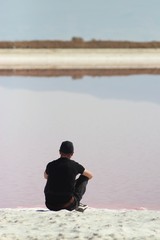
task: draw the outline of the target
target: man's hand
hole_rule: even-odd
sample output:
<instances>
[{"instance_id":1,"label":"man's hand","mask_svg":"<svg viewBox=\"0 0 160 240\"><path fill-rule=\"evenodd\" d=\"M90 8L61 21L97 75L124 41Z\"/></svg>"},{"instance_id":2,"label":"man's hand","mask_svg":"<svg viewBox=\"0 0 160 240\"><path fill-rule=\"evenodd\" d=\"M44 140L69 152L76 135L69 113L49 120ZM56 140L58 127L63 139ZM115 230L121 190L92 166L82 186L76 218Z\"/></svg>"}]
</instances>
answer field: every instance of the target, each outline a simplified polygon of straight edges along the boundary
<instances>
[{"instance_id":1,"label":"man's hand","mask_svg":"<svg viewBox=\"0 0 160 240\"><path fill-rule=\"evenodd\" d=\"M93 176L91 172L85 169L82 175L86 176L87 178L91 179Z\"/></svg>"}]
</instances>

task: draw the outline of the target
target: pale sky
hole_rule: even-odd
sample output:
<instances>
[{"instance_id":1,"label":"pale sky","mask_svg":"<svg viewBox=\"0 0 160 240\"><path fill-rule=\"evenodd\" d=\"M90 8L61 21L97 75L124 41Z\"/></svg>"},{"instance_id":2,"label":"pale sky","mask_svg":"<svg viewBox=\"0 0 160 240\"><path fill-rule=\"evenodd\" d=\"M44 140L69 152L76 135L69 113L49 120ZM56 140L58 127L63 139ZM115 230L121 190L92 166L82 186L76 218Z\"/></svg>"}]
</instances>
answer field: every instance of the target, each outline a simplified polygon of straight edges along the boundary
<instances>
[{"instance_id":1,"label":"pale sky","mask_svg":"<svg viewBox=\"0 0 160 240\"><path fill-rule=\"evenodd\" d=\"M136 0L132 1L126 0L83 0L79 1L73 0L44 0L6 0L4 1L0 0L1 5L0 12L0 41L5 40L30 40L41 39L39 40L48 39L64 39L69 40L74 36L78 36L88 40L92 39L123 40L145 41L160 40L160 30L159 32L160 20L159 13L160 1L156 0L149 1L141 0Z\"/></svg>"}]
</instances>

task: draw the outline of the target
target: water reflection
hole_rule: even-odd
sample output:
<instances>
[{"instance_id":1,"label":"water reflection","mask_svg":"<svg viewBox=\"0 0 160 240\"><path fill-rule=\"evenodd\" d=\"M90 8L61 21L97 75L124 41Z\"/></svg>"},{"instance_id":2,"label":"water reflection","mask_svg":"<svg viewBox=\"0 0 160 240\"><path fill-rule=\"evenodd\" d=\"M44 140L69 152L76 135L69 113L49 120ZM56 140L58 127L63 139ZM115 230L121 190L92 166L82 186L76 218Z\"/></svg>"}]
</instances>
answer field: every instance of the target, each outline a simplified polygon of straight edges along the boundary
<instances>
[{"instance_id":1,"label":"water reflection","mask_svg":"<svg viewBox=\"0 0 160 240\"><path fill-rule=\"evenodd\" d=\"M133 77L93 78L85 78L82 80L72 80L69 78L32 78L0 77L0 143L1 147L0 156L1 165L0 186L0 207L35 206L44 206L44 202L43 189L45 182L43 178L43 172L47 162L58 157L59 144L64 140L68 139L74 142L75 146L75 153L74 158L93 171L94 175L94 179L90 182L84 201L91 206L110 207L129 207L136 208L143 207L160 209L159 201L160 197L159 161L160 151L160 100L159 96L160 84L158 80L158 76L131 76Z\"/></svg>"},{"instance_id":2,"label":"water reflection","mask_svg":"<svg viewBox=\"0 0 160 240\"><path fill-rule=\"evenodd\" d=\"M57 78L49 77L51 78L45 77L0 77L0 87L3 87L11 89L16 89L36 91L63 91L67 92L89 94L96 97L100 98L111 99L119 99L135 101L148 101L158 103L160 103L160 77L153 75L140 75L138 76L131 76L125 77L127 76L109 77L85 77L80 80L74 80L69 77L61 77Z\"/></svg>"}]
</instances>

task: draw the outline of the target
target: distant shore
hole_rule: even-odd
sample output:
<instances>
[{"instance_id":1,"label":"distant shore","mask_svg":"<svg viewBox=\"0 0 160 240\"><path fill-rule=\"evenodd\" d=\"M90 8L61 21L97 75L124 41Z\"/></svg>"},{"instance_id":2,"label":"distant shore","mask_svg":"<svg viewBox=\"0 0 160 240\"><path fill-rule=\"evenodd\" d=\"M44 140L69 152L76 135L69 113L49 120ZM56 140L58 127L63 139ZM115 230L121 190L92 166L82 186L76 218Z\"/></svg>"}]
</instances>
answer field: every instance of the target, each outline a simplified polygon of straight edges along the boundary
<instances>
[{"instance_id":1,"label":"distant shore","mask_svg":"<svg viewBox=\"0 0 160 240\"><path fill-rule=\"evenodd\" d=\"M139 239L148 240L158 240L160 236L160 211L140 210L113 210L89 208L82 213L75 211L71 212L64 210L57 212L48 211L47 209L35 209L31 208L29 209L0 209L1 218L0 219L1 223L0 228L0 240L28 240L32 239L43 240L51 240L55 239L60 240L98 240L96 239L105 240L141 240Z\"/></svg>"},{"instance_id":2,"label":"distant shore","mask_svg":"<svg viewBox=\"0 0 160 240\"><path fill-rule=\"evenodd\" d=\"M160 47L160 42L156 41L148 42L141 42L123 41L95 40L85 41L81 38L74 37L70 41L52 40L40 41L42 40L26 41L0 41L0 51L6 50L11 51L27 50L32 51L37 50L41 51L48 50L46 51L53 50L57 51L59 49L63 50L64 49L68 50L71 49L79 51L80 49L85 51L90 49L94 53L97 49L104 50L111 50L118 51L122 49L130 51L139 50L147 51L151 49L155 51L159 51ZM70 67L70 69L67 68L51 67L42 68L38 66L36 69L36 64L34 61L31 68L26 69L26 65L24 68L17 65L19 67L12 65L8 68L3 67L4 61L4 56L2 55L1 59L2 58L0 66L0 76L31 76L54 77L69 76L75 79L79 79L85 76L97 77L108 76L121 76L136 75L145 74L160 75L160 67L155 66L151 66L152 61L151 60L146 69L145 65L141 67L138 63L136 68L131 64L127 67L115 67L115 64L113 63L111 68L107 66L103 67L104 66L98 67L95 65L97 68L96 69L88 67L88 68L84 65L86 67L74 68ZM12 55L12 53L8 58L9 60ZM145 57L149 60L151 58ZM1 51L0 55L3 53Z\"/></svg>"},{"instance_id":3,"label":"distant shore","mask_svg":"<svg viewBox=\"0 0 160 240\"><path fill-rule=\"evenodd\" d=\"M75 37L71 38L73 39L67 41L59 40L43 40L23 41L0 41L0 48L38 48L36 49L43 48L160 48L160 41L141 42L131 41L122 41L102 40L97 40L93 39L93 40L86 41L81 38Z\"/></svg>"}]
</instances>

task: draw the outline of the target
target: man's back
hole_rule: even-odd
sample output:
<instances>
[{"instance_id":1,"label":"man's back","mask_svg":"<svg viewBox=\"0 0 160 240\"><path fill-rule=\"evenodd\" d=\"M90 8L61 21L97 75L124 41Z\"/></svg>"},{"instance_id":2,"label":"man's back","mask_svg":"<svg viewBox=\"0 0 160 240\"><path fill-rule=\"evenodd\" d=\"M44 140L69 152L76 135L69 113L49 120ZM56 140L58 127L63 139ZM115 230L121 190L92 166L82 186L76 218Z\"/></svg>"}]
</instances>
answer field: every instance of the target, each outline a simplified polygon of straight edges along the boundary
<instances>
[{"instance_id":1,"label":"man's back","mask_svg":"<svg viewBox=\"0 0 160 240\"><path fill-rule=\"evenodd\" d=\"M68 201L73 194L74 190L75 181L76 177L78 174L82 174L84 170L84 167L78 163L73 160L71 160L67 158L60 158L58 159L53 161L48 164L46 168L46 172L48 176L48 177L45 189L45 194L48 200L49 200L54 199L55 204L57 202L64 202Z\"/></svg>"}]
</instances>

